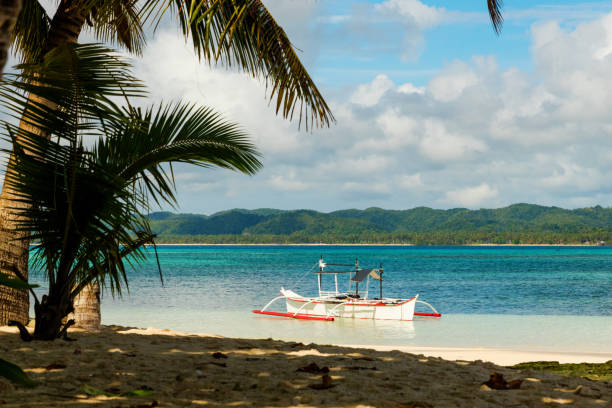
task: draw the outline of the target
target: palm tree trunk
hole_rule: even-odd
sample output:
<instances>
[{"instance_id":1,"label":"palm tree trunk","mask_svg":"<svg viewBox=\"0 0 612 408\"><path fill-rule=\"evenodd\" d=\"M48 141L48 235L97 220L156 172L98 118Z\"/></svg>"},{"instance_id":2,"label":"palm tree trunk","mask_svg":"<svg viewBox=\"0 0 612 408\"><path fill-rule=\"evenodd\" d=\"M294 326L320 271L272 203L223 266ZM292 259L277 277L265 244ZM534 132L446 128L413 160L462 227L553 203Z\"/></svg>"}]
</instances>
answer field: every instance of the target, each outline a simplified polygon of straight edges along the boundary
<instances>
[{"instance_id":1,"label":"palm tree trunk","mask_svg":"<svg viewBox=\"0 0 612 408\"><path fill-rule=\"evenodd\" d=\"M25 290L18 290L9 288L5 286L0 286L0 325L6 324L10 320L15 320L27 325L28 316L29 302L28 292ZM0 6L0 73L4 70L8 57L8 52L10 45L12 30L22 6L22 0L4 0ZM5 234L0 232L0 270L7 270L4 266L8 261L8 265L14 265L21 271L25 271L27 278L27 258L24 260L21 255L28 250L23 248L23 243L17 243L15 246L5 240ZM0 197L0 231L5 229L5 223L3 221L7 219L6 203ZM1 197L5 196L4 191Z\"/></svg>"},{"instance_id":2,"label":"palm tree trunk","mask_svg":"<svg viewBox=\"0 0 612 408\"><path fill-rule=\"evenodd\" d=\"M98 283L91 283L82 289L74 301L74 312L67 316L66 320L75 319L75 327L78 327L90 330L99 330L101 322L100 303L100 287Z\"/></svg>"},{"instance_id":3,"label":"palm tree trunk","mask_svg":"<svg viewBox=\"0 0 612 408\"><path fill-rule=\"evenodd\" d=\"M0 198L0 271L12 276L16 275L27 281L28 275L28 261L29 243L25 236L15 228L19 222L19 218L11 208L17 206L14 200L15 192L4 184ZM58 46L67 43L76 43L86 17L84 13L76 7L72 6L72 0L62 0L53 18L43 55ZM9 320L15 320L27 325L29 310L29 297L27 291L21 291L0 286L0 325L6 325ZM48 139L48 135L22 120L19 128L26 129ZM46 101L34 95L30 95L30 100L45 103ZM7 167L7 172L11 171L14 159L12 154Z\"/></svg>"},{"instance_id":4,"label":"palm tree trunk","mask_svg":"<svg viewBox=\"0 0 612 408\"><path fill-rule=\"evenodd\" d=\"M17 18L21 10L22 4L22 0L3 0L0 6L0 72L3 71L8 58L8 51L10 46L12 31Z\"/></svg>"}]
</instances>

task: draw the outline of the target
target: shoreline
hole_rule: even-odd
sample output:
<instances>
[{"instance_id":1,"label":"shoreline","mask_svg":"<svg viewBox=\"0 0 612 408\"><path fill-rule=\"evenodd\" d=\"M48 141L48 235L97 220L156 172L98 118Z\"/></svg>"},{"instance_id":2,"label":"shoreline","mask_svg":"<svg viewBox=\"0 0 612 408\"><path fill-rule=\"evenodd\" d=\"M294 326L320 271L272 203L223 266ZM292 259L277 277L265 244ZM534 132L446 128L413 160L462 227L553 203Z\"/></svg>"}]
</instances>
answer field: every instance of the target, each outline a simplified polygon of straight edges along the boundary
<instances>
[{"instance_id":1,"label":"shoreline","mask_svg":"<svg viewBox=\"0 0 612 408\"><path fill-rule=\"evenodd\" d=\"M344 243L340 244L318 243L246 243L242 244L232 243L218 243L214 244L208 243L156 243L155 246L256 246L268 247L273 246L285 246L289 247L300 246L311 246L315 247L322 246L335 246L358 247L370 246L389 247L414 247L419 245L411 244L377 244L379 243L366 244ZM607 246L588 244L467 244L463 245L426 245L420 247L605 247ZM151 244L144 244L148 247L154 246Z\"/></svg>"},{"instance_id":2,"label":"shoreline","mask_svg":"<svg viewBox=\"0 0 612 408\"><path fill-rule=\"evenodd\" d=\"M391 351L396 350L401 352L439 358L451 361L482 361L504 366L511 366L521 363L539 361L557 361L562 364L571 363L603 363L612 360L612 351L608 352L555 351L551 351L489 347L445 347L423 346L365 345L346 345L338 344L338 346L345 347L353 347L359 349L373 349L379 351Z\"/></svg>"},{"instance_id":3,"label":"shoreline","mask_svg":"<svg viewBox=\"0 0 612 408\"><path fill-rule=\"evenodd\" d=\"M545 407L551 404L570 404L575 407L607 406L612 400L612 383L576 377L566 377L544 371L503 367L490 362L461 360L451 361L421 354L410 354L396 350L379 350L332 345L308 344L267 339L246 339L192 334L153 328L141 329L117 326L103 326L98 333L71 328L69 335L77 341L68 343L63 341L22 343L13 327L0 327L0 340L11 362L19 365L39 385L34 388L15 387L0 377L3 407L43 406L48 407L82 407L88 404L103 407L180 407L184 406L295 407L397 408L402 407L471 407L475 408L516 406ZM483 384L490 379L492 372L519 383L518 389L496 389Z\"/></svg>"}]
</instances>

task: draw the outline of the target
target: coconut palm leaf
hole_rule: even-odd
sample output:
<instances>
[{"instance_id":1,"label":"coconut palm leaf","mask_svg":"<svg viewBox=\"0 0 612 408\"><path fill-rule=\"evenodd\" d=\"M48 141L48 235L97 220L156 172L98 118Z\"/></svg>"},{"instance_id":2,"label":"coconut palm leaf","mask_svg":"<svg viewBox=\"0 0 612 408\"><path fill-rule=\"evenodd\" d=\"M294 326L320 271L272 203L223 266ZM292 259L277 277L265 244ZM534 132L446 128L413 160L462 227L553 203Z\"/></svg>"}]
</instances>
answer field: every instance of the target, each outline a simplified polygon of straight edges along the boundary
<instances>
[{"instance_id":1,"label":"coconut palm leaf","mask_svg":"<svg viewBox=\"0 0 612 408\"><path fill-rule=\"evenodd\" d=\"M0 95L10 115L47 134L55 133L65 138L70 136L75 137L74 130L78 128L80 132L98 135L100 121L115 113L117 109L113 99L119 97L144 96L144 85L130 74L131 65L107 48L99 45L81 45L67 44L53 50L39 64L23 64L16 66L21 72L17 74L5 74L0 89ZM8 125L12 135L18 137L27 130ZM40 96L37 101L28 97L30 93ZM27 149L28 140L23 140L22 145Z\"/></svg>"},{"instance_id":2,"label":"coconut palm leaf","mask_svg":"<svg viewBox=\"0 0 612 408\"><path fill-rule=\"evenodd\" d=\"M137 6L137 0L97 0L92 9L90 20L91 26L97 40L119 45L131 52L140 55L146 43L146 39L143 31L141 11Z\"/></svg>"},{"instance_id":3,"label":"coconut palm leaf","mask_svg":"<svg viewBox=\"0 0 612 408\"><path fill-rule=\"evenodd\" d=\"M15 52L20 55L22 62L39 62L45 54L55 47L57 40L56 35L66 29L66 25L75 24L71 19L74 12L86 17L85 23L90 26L96 39L100 41L118 45L133 53L140 54L146 42L143 30L141 12L136 0L59 0L58 9L53 17L48 16L38 0L24 0L23 7L17 19L12 39ZM83 27L77 27L78 31ZM79 21L83 22L81 17Z\"/></svg>"},{"instance_id":4,"label":"coconut palm leaf","mask_svg":"<svg viewBox=\"0 0 612 408\"><path fill-rule=\"evenodd\" d=\"M143 9L147 16L154 16L158 19L168 10L177 15L182 30L185 36L190 39L198 56L212 63L222 62L229 66L234 66L264 81L270 89L270 101L275 100L276 112L290 119L298 114L300 123L304 122L305 126L327 126L335 120L330 109L300 60L294 48L286 34L260 0L169 0L165 2L157 0L148 0Z\"/></svg>"},{"instance_id":5,"label":"coconut palm leaf","mask_svg":"<svg viewBox=\"0 0 612 408\"><path fill-rule=\"evenodd\" d=\"M204 167L214 166L238 171L248 174L254 174L261 166L256 149L248 140L246 134L236 125L225 121L210 108L197 107L190 104L176 103L144 110L132 109L126 112L127 117L123 120L106 121L104 125L107 130L107 137L100 138L92 154L106 167L115 169L116 173L126 180L137 180L141 187L145 189L156 203L161 199L174 205L174 181L170 172L159 164L186 163Z\"/></svg>"},{"instance_id":6,"label":"coconut palm leaf","mask_svg":"<svg viewBox=\"0 0 612 408\"><path fill-rule=\"evenodd\" d=\"M6 286L15 289L22 289L24 290L39 287L39 285L33 285L26 282L20 279L4 273L0 273L0 285Z\"/></svg>"},{"instance_id":7,"label":"coconut palm leaf","mask_svg":"<svg viewBox=\"0 0 612 408\"><path fill-rule=\"evenodd\" d=\"M21 55L22 61L39 61L42 56L41 53L45 46L51 23L51 19L47 14L45 10L38 0L23 0L22 9L17 19L12 33L11 40L14 51Z\"/></svg>"},{"instance_id":8,"label":"coconut palm leaf","mask_svg":"<svg viewBox=\"0 0 612 408\"><path fill-rule=\"evenodd\" d=\"M501 11L503 4L503 0L487 0L487 4L490 18L496 33L499 34L501 30L503 23L503 17Z\"/></svg>"},{"instance_id":9,"label":"coconut palm leaf","mask_svg":"<svg viewBox=\"0 0 612 408\"><path fill-rule=\"evenodd\" d=\"M20 367L5 360L0 359L0 376L4 377L16 384L21 385L27 387L33 387L37 385L37 383L30 379Z\"/></svg>"}]
</instances>

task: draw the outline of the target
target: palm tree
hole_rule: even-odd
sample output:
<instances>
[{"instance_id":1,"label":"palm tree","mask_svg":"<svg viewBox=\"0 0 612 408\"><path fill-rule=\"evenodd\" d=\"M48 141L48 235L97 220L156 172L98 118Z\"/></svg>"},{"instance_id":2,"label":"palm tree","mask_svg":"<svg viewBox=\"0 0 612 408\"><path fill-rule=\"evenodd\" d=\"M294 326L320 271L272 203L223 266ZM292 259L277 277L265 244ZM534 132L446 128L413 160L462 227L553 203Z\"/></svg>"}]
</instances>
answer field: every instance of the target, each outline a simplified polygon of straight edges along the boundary
<instances>
[{"instance_id":1,"label":"palm tree","mask_svg":"<svg viewBox=\"0 0 612 408\"><path fill-rule=\"evenodd\" d=\"M135 108L129 104L129 97L143 95L142 85L129 74L129 65L100 46L67 44L52 51L46 56L44 69L35 64L21 65L22 73L5 81L0 92L16 117L25 112L21 119L52 136L48 139L6 122L7 138L13 140L14 170L5 174L5 181L16 194L10 210L18 216L17 230L35 242L32 260L36 268L43 271L48 283L48 293L39 300L34 293L36 322L33 337L42 340L52 340L63 334L72 322L62 325L62 320L72 311L74 298L88 285L95 282L117 294L127 285L127 269L146 257L143 245L155 242L146 216L152 204L175 203L172 163L187 163L205 167L219 167L252 174L261 167L257 152L237 126L224 121L210 109L179 103L145 109ZM34 103L26 96L33 93L52 103ZM127 107L119 107L111 99L117 96L126 97Z\"/></svg>"},{"instance_id":2,"label":"palm tree","mask_svg":"<svg viewBox=\"0 0 612 408\"><path fill-rule=\"evenodd\" d=\"M142 26L149 20L156 24L167 11L176 14L185 39L190 39L199 57L210 62L235 66L253 76L262 79L270 90L270 100L275 100L276 112L291 120L296 112L306 127L329 125L334 120L330 109L299 59L289 39L260 0L149 0L143 3L132 0L60 0L56 13L51 19L37 0L25 0L13 32L12 43L24 62L41 63L46 54L62 44L76 43L84 24L90 24L99 40L115 43L136 54L141 52L145 43ZM10 274L17 273L27 280L29 240L15 228L21 221L17 219L17 213L8 210L10 205L14 206L14 193L5 182L0 197L0 271ZM6 324L8 320L28 321L29 304L27 292L0 287L0 325ZM37 124L22 119L20 126L24 131L50 137ZM52 104L34 92L30 97L31 104ZM11 156L6 171L10 174L14 161Z\"/></svg>"}]
</instances>

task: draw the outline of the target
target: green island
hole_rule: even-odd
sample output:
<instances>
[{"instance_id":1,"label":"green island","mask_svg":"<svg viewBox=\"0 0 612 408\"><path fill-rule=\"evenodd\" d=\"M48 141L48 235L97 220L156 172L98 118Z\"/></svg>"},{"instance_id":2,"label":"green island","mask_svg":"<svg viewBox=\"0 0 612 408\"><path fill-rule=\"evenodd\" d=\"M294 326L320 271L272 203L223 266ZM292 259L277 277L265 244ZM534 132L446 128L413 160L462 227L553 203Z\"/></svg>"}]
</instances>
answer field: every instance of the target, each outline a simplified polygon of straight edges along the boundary
<instances>
[{"instance_id":1,"label":"green island","mask_svg":"<svg viewBox=\"0 0 612 408\"><path fill-rule=\"evenodd\" d=\"M530 204L515 204L504 208L471 210L464 208L441 210L423 207L406 210L387 210L379 208L369 208L364 210L350 209L324 213L311 210L246 209L235 209L219 212L209 216L196 214L176 214L169 212L158 212L150 214L151 228L158 237L157 242L171 244L391 244L418 245L605 245L612 240L612 209L599 206L571 210Z\"/></svg>"}]
</instances>

